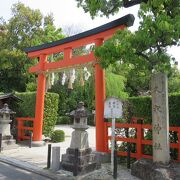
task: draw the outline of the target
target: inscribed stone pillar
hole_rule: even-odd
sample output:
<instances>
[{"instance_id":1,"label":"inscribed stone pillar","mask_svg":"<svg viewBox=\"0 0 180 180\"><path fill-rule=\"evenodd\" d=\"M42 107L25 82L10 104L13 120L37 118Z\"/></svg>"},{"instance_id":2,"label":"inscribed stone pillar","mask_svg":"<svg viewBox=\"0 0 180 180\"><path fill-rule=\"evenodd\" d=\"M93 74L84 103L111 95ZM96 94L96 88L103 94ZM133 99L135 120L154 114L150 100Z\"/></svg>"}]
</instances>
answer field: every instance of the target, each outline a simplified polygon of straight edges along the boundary
<instances>
[{"instance_id":1,"label":"inscribed stone pillar","mask_svg":"<svg viewBox=\"0 0 180 180\"><path fill-rule=\"evenodd\" d=\"M56 171L60 169L60 147L52 147L52 160L51 169L54 171Z\"/></svg>"},{"instance_id":2,"label":"inscribed stone pillar","mask_svg":"<svg viewBox=\"0 0 180 180\"><path fill-rule=\"evenodd\" d=\"M164 164L168 164L170 160L169 143L169 117L168 98L168 94L167 77L166 75L162 73L157 73L159 74L153 74L152 77L151 85L152 99L152 118L153 146L153 162L163 163Z\"/></svg>"}]
</instances>

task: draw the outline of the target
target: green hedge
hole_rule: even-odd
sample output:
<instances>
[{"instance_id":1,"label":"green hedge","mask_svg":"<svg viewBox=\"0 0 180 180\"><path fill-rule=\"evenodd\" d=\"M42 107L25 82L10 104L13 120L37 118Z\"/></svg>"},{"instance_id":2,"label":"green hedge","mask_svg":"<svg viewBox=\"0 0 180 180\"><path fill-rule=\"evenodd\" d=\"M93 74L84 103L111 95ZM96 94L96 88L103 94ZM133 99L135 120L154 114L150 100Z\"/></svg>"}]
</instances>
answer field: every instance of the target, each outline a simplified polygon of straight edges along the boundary
<instances>
[{"instance_id":1,"label":"green hedge","mask_svg":"<svg viewBox=\"0 0 180 180\"><path fill-rule=\"evenodd\" d=\"M152 115L151 105L152 105L151 101L151 97L130 97L132 98L128 98L128 99L132 106L132 115L138 117L146 117L145 123L151 123ZM169 114L170 126L180 126L180 93L174 93L169 95Z\"/></svg>"},{"instance_id":2,"label":"green hedge","mask_svg":"<svg viewBox=\"0 0 180 180\"><path fill-rule=\"evenodd\" d=\"M65 140L65 132L62 130L56 130L52 133L51 140L51 141L55 143L62 142Z\"/></svg>"},{"instance_id":3,"label":"green hedge","mask_svg":"<svg viewBox=\"0 0 180 180\"><path fill-rule=\"evenodd\" d=\"M46 93L45 98L44 116L43 127L43 134L50 137L53 131L55 124L56 124L58 107L59 95L55 93ZM16 116L19 117L34 117L35 115L35 110L36 96L36 92L26 92L24 93L17 93L15 94L23 100L23 102L18 102L18 106L14 107L15 111L17 112Z\"/></svg>"},{"instance_id":4,"label":"green hedge","mask_svg":"<svg viewBox=\"0 0 180 180\"><path fill-rule=\"evenodd\" d=\"M34 92L28 92L20 93L16 92L15 95L19 97L21 100L22 98L22 102L20 102L19 101L18 106L14 107L14 108L16 112L16 116L21 117L34 117L35 115L35 109L36 97L36 93Z\"/></svg>"},{"instance_id":5,"label":"green hedge","mask_svg":"<svg viewBox=\"0 0 180 180\"><path fill-rule=\"evenodd\" d=\"M67 116L59 116L57 119L56 123L57 125L64 124L72 124L73 123L73 119Z\"/></svg>"}]
</instances>

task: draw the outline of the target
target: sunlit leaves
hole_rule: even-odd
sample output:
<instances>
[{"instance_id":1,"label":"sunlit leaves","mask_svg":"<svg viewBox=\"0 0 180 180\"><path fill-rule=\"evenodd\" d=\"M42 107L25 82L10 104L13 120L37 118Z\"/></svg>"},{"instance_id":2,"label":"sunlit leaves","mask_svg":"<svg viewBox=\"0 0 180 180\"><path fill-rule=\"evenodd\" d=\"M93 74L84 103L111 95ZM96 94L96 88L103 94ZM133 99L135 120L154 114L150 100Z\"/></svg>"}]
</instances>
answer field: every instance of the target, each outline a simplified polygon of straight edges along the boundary
<instances>
[{"instance_id":1,"label":"sunlit leaves","mask_svg":"<svg viewBox=\"0 0 180 180\"><path fill-rule=\"evenodd\" d=\"M56 28L53 22L53 15L51 14L44 17L39 10L33 10L23 4L19 2L19 3L12 5L12 16L7 23L1 17L0 22L0 64L1 62L0 69L0 91L10 91L14 90L19 91L25 91L26 88L26 84L30 83L35 82L35 77L28 72L29 67L35 63L35 60L31 60L27 58L27 56L24 52L24 48L30 47L36 45L61 39L63 37L62 33L61 28Z\"/></svg>"},{"instance_id":2,"label":"sunlit leaves","mask_svg":"<svg viewBox=\"0 0 180 180\"><path fill-rule=\"evenodd\" d=\"M170 63L171 57L167 53L167 46L179 45L180 30L179 26L180 18L180 14L177 10L179 3L173 1L163 0L155 1L157 0L151 0L146 4L142 3L139 11L140 23L139 30L133 33L127 30L118 32L109 40L105 42L103 46L96 48L95 55L99 57L102 67L107 68L109 64L113 64L117 61L120 61L124 63L131 63L140 68L144 66L150 70L163 71L167 72L171 67Z\"/></svg>"},{"instance_id":3,"label":"sunlit leaves","mask_svg":"<svg viewBox=\"0 0 180 180\"><path fill-rule=\"evenodd\" d=\"M125 77L121 76L122 75L115 74L111 72L107 71L106 74L106 96L108 97L112 96L121 98L122 99L127 98L128 96L127 92L125 92L125 81L126 81Z\"/></svg>"},{"instance_id":4,"label":"sunlit leaves","mask_svg":"<svg viewBox=\"0 0 180 180\"><path fill-rule=\"evenodd\" d=\"M110 14L114 14L119 11L119 10L121 7L123 3L123 0L75 0L79 3L77 3L78 7L82 7L83 8L85 12L89 12L92 18L94 18L96 16L102 16L104 15L108 17Z\"/></svg>"}]
</instances>

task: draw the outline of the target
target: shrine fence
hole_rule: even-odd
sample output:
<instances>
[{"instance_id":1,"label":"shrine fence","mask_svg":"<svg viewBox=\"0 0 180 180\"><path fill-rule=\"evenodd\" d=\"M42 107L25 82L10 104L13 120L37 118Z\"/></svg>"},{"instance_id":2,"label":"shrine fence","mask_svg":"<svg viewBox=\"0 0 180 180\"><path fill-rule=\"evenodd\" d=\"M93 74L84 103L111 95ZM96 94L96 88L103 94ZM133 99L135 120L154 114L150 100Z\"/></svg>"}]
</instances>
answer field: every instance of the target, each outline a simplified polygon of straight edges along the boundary
<instances>
[{"instance_id":1,"label":"shrine fence","mask_svg":"<svg viewBox=\"0 0 180 180\"><path fill-rule=\"evenodd\" d=\"M30 135L29 135L30 133L28 132L32 132L33 133L33 126L34 118L28 117L18 117L17 119L16 117L17 123L17 139L18 141L30 139ZM32 127L30 127L30 123L26 123L28 122L32 122L31 125Z\"/></svg>"},{"instance_id":2,"label":"shrine fence","mask_svg":"<svg viewBox=\"0 0 180 180\"><path fill-rule=\"evenodd\" d=\"M152 130L152 125L144 124L129 124L121 123L117 123L115 124L116 130L116 135L115 139L117 144L117 154L120 156L127 156L127 150L125 147L125 151L120 150L118 149L123 149L122 146L122 142L133 144L136 144L132 147L136 147L135 148L134 152L131 152L130 155L133 158L139 159L144 158L152 159L152 155L148 154L144 154L144 145L148 145L152 146L152 140L145 139L145 137L148 131L151 130ZM177 151L178 156L176 160L176 161L180 162L180 127L170 127L169 130L171 132L176 133L178 139L175 144L170 142L170 148L178 150ZM112 123L110 122L105 122L105 136L106 148L106 152L111 152L110 148L111 144L111 129ZM128 133L128 138L127 136Z\"/></svg>"}]
</instances>

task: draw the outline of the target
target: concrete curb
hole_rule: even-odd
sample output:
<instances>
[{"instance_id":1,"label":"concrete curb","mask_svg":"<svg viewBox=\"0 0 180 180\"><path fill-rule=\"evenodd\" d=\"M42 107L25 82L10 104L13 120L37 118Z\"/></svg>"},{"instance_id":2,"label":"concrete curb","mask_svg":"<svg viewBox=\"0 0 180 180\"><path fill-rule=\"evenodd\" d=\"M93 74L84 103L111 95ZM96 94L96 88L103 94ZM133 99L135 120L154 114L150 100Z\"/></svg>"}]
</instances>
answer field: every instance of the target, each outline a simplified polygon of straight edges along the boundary
<instances>
[{"instance_id":1,"label":"concrete curb","mask_svg":"<svg viewBox=\"0 0 180 180\"><path fill-rule=\"evenodd\" d=\"M50 179L57 180L61 180L64 178L57 175L54 174L48 170L45 170L38 167L32 164L22 161L18 160L14 158L10 158L5 156L1 156L0 154L0 162L1 162L14 166L18 168L23 169L27 171L29 171L36 174L46 177Z\"/></svg>"}]
</instances>

